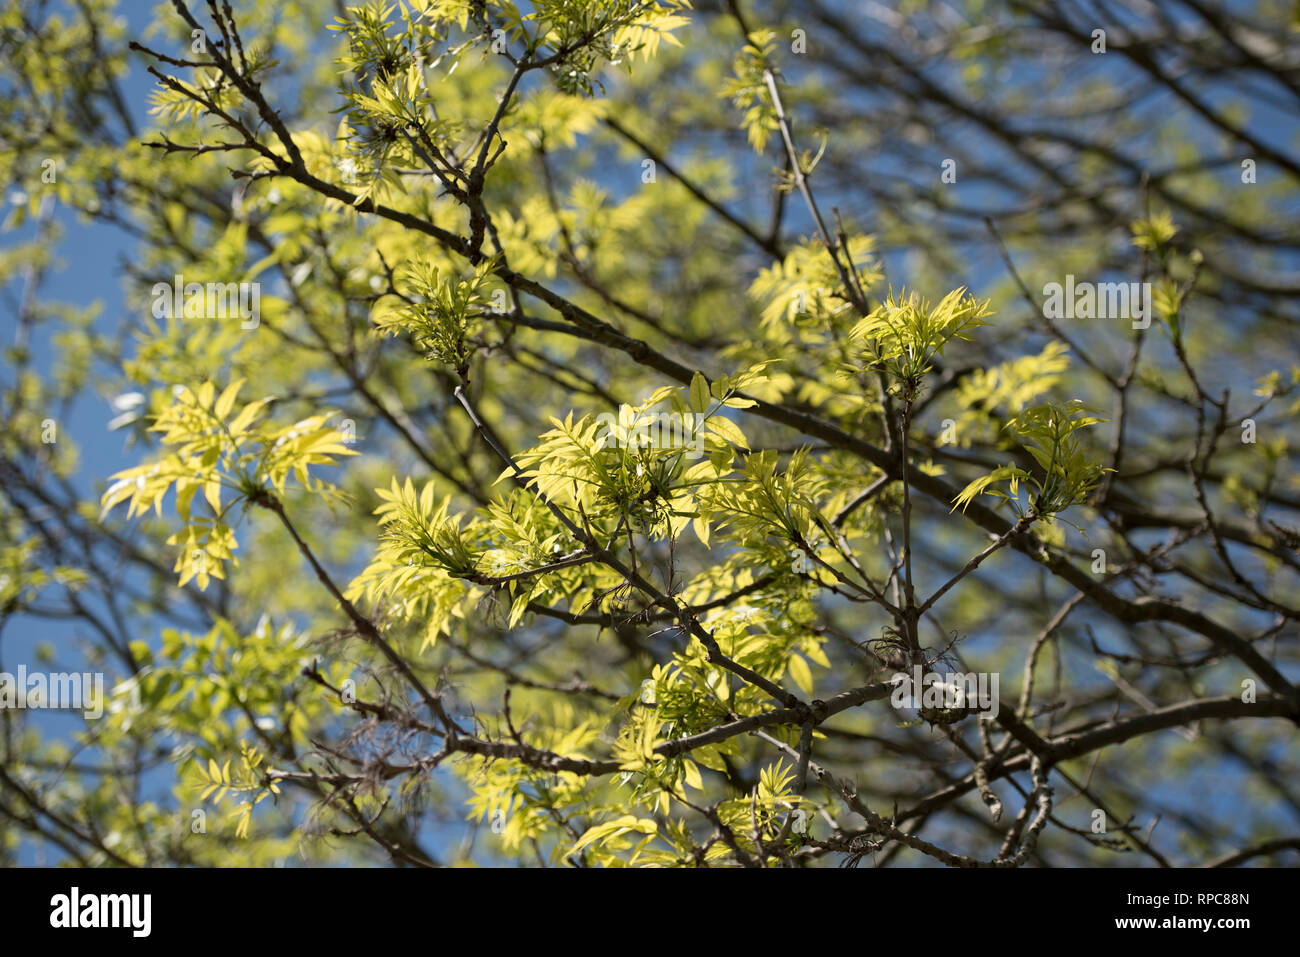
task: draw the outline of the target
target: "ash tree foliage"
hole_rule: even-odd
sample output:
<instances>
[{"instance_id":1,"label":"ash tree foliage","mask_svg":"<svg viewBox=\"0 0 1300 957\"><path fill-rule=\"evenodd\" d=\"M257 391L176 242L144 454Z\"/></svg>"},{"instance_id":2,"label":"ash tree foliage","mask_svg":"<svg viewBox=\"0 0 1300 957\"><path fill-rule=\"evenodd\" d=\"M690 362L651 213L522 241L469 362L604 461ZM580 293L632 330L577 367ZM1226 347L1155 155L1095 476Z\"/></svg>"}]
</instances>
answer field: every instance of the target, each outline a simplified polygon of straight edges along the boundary
<instances>
[{"instance_id":1,"label":"ash tree foliage","mask_svg":"<svg viewBox=\"0 0 1300 957\"><path fill-rule=\"evenodd\" d=\"M1280 862L1300 846L1297 774L1300 491L1297 464L1296 137L1260 133L1260 116L1296 115L1295 15L1285 5L1000 3L698 3L674 0L406 0L346 6L173 1L138 22L106 1L32 2L0 11L0 163L13 183L1 266L11 324L0 446L0 668L21 664L14 640L73 623L37 653L51 671L80 662L110 675L107 712L70 732L44 726L32 711L0 710L0 858L31 851L79 865L518 862L530 866L1135 866ZM69 234L92 223L132 244L118 260L70 265L121 273L121 302L85 304L57 270ZM121 469L76 446L66 423L85 402L104 412ZM930 697L929 675L973 690Z\"/></svg>"}]
</instances>

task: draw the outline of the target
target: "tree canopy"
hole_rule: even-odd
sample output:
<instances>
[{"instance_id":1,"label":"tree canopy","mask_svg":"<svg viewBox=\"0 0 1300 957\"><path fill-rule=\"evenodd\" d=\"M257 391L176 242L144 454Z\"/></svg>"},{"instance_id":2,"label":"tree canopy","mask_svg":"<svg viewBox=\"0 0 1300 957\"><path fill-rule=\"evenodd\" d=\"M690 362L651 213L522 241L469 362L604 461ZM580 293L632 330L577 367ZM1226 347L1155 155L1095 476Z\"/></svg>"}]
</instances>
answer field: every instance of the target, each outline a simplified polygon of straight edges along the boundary
<instances>
[{"instance_id":1,"label":"tree canopy","mask_svg":"<svg viewBox=\"0 0 1300 957\"><path fill-rule=\"evenodd\" d=\"M0 166L12 183L0 273L12 328L0 397L0 667L105 672L110 694L103 717L54 726L39 711L0 707L0 859L131 866L358 862L567 866L1197 865L1276 861L1298 849L1300 480L1295 469L1300 383L1296 14L1286 3L1076 4L1051 0L876 3L643 0L408 0L347 5L173 0L142 16L103 0L17 0L0 7ZM108 304L78 292L89 273L120 279Z\"/></svg>"}]
</instances>

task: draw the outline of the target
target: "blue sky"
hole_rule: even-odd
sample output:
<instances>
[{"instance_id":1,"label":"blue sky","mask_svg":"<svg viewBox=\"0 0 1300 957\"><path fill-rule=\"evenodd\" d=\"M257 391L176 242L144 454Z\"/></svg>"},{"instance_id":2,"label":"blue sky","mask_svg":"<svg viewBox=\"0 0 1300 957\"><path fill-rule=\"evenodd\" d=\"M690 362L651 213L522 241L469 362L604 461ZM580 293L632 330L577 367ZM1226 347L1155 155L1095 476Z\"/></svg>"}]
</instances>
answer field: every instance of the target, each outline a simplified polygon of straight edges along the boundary
<instances>
[{"instance_id":1,"label":"blue sky","mask_svg":"<svg viewBox=\"0 0 1300 957\"><path fill-rule=\"evenodd\" d=\"M102 329L121 329L124 305L120 263L134 256L134 241L113 226L84 222L64 208L55 213L65 232L59 244L59 262L47 278L42 290L43 296L79 304L102 303L103 309L99 322ZM112 390L100 396L82 395L59 426L80 448L82 468L73 480L88 496L110 473L138 462L138 450L126 450L123 432L110 432L106 426L115 414L109 404ZM4 634L0 664L10 672L19 664L37 668L36 645L45 642L55 646L57 666L80 669L76 656L77 628L46 619L19 618L12 622ZM1196 772L1197 788L1188 788L1186 780L1170 783L1160 796L1185 804L1190 811L1208 806L1212 814L1238 798L1239 776L1227 768L1207 768ZM1251 111L1250 130L1281 148L1294 147L1298 130L1295 117L1260 101ZM122 80L122 92L141 130L148 127L147 102L154 83L137 61ZM134 37L143 37L153 20L153 5L132 1L121 6ZM54 358L49 337L50 325L36 330L31 343L36 368L47 369ZM968 281L975 287L1001 278L1002 266L988 250ZM47 712L38 716L38 725L52 735L81 726L73 716ZM12 313L0 309L0 338L7 343L13 340ZM1123 635L1116 629L1099 632L1099 640L1112 648L1121 643ZM451 834L429 834L433 848L460 837L459 827ZM170 767L161 770L152 783L168 789L173 779ZM33 235L31 225L5 237L7 243ZM30 843L19 856L24 864L38 860ZM904 275L900 262L890 262L890 275ZM0 370L5 386L10 379L7 368ZM140 636L154 644L157 635L146 633ZM765 206L765 199L755 198L755 210ZM1079 658L1075 666L1087 669L1088 662ZM972 643L966 651L978 651L978 643Z\"/></svg>"}]
</instances>

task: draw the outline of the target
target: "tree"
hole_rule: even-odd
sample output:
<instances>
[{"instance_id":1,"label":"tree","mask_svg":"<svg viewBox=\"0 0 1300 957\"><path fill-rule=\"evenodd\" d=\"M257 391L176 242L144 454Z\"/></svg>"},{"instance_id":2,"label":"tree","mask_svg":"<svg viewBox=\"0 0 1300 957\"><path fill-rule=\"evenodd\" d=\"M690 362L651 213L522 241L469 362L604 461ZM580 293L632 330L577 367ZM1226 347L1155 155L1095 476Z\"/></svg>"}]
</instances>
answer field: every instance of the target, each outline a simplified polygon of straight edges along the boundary
<instances>
[{"instance_id":1,"label":"tree","mask_svg":"<svg viewBox=\"0 0 1300 957\"><path fill-rule=\"evenodd\" d=\"M3 450L3 619L10 629L71 617L92 665L112 674L111 706L71 737L5 708L0 800L10 856L28 839L80 864L269 863L291 855L418 865L513 858L543 865L1238 864L1295 850L1296 605L1300 503L1289 440L1300 407L1291 280L1298 167L1292 154L1198 84L1228 73L1268 108L1298 93L1282 15L1263 3L1245 21L1207 4L1099 17L1058 4L908 5L860 23L835 2L694 10L676 0L414 1L349 7L326 25L308 3L264 11L174 1L148 39L86 0L67 19L40 3L6 8L0 156L24 190L10 223L30 234L5 260L4 279L20 287ZM55 203L135 237L123 337L89 309L37 299L61 224ZM112 476L45 435L93 387L117 395L115 425L144 448ZM145 129L121 84L132 61L157 81ZM1082 131L1060 125L1026 93L1070 96ZM1070 63L1106 63L1104 80L1040 74L1063 50ZM52 328L58 356L42 369L30 340ZM1147 133L1149 88L1170 118ZM1198 807L1185 793L1229 784Z\"/></svg>"}]
</instances>

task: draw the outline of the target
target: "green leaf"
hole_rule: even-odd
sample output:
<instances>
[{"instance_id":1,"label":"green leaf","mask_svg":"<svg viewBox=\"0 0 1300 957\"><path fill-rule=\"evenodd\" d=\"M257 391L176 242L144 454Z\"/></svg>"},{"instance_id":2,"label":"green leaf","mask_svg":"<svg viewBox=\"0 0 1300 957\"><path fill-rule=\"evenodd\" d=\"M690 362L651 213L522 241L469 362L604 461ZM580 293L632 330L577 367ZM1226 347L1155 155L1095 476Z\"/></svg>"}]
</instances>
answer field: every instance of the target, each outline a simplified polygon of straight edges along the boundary
<instances>
[{"instance_id":1,"label":"green leaf","mask_svg":"<svg viewBox=\"0 0 1300 957\"><path fill-rule=\"evenodd\" d=\"M811 670L806 661L799 654L792 654L789 659L788 666L791 677L799 687L807 694L812 694L814 685Z\"/></svg>"},{"instance_id":2,"label":"green leaf","mask_svg":"<svg viewBox=\"0 0 1300 957\"><path fill-rule=\"evenodd\" d=\"M742 449L749 448L748 441L738 426L730 420L721 416L713 416L708 421L708 427L715 434L726 441Z\"/></svg>"},{"instance_id":3,"label":"green leaf","mask_svg":"<svg viewBox=\"0 0 1300 957\"><path fill-rule=\"evenodd\" d=\"M690 388L691 402L694 411L705 414L709 409L711 402L708 382L703 374L697 371L693 375Z\"/></svg>"}]
</instances>

